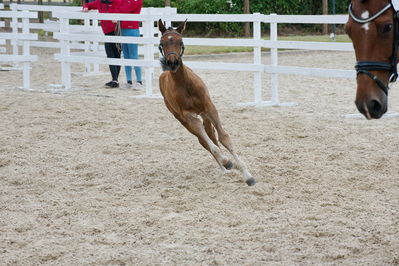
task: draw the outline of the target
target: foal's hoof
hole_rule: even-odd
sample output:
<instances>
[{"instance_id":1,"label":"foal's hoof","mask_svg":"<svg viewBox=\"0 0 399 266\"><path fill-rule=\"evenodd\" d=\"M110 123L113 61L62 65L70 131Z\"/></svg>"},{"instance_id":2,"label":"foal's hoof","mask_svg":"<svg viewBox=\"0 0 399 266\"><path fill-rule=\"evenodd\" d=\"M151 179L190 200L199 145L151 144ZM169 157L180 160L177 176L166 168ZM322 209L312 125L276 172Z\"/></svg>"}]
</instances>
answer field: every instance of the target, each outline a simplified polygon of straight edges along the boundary
<instances>
[{"instance_id":1,"label":"foal's hoof","mask_svg":"<svg viewBox=\"0 0 399 266\"><path fill-rule=\"evenodd\" d=\"M252 186L256 184L256 181L253 177L248 179L247 178L246 182L248 186Z\"/></svg>"},{"instance_id":2,"label":"foal's hoof","mask_svg":"<svg viewBox=\"0 0 399 266\"><path fill-rule=\"evenodd\" d=\"M228 170L229 170L233 168L233 164L230 160L223 166Z\"/></svg>"}]
</instances>

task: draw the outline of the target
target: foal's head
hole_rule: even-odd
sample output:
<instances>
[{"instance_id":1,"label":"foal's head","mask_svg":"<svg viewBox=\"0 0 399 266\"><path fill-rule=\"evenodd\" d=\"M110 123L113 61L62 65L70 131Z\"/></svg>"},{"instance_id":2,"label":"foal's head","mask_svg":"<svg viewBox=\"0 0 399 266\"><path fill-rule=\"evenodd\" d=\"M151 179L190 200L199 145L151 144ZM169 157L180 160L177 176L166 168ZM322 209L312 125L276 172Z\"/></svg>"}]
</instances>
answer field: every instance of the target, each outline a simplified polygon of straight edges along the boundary
<instances>
[{"instance_id":1,"label":"foal's head","mask_svg":"<svg viewBox=\"0 0 399 266\"><path fill-rule=\"evenodd\" d=\"M374 118L380 118L387 110L387 95L389 82L395 80L396 66L396 58L397 54L395 38L399 37L396 32L398 27L395 11L392 7L390 0L352 0L349 9L350 16L345 28L346 32L352 40L354 46L357 62L356 66L357 74L357 90L355 103L359 111L369 119Z\"/></svg>"},{"instance_id":2,"label":"foal's head","mask_svg":"<svg viewBox=\"0 0 399 266\"><path fill-rule=\"evenodd\" d=\"M185 29L187 20L180 25L175 29L170 26L167 30L162 20L158 20L158 27L162 34L160 42L159 49L163 57L161 59L161 64L164 71L169 70L175 73L180 66L182 62L182 57L184 53L184 45L182 37L182 34Z\"/></svg>"}]
</instances>

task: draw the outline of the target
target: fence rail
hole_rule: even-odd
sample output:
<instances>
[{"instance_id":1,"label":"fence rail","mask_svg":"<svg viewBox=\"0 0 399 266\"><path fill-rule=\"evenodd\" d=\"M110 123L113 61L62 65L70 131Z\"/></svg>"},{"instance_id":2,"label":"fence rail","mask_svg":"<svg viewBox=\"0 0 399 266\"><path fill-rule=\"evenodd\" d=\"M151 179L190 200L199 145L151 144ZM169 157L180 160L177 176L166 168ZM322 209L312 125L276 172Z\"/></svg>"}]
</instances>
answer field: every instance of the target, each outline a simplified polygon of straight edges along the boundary
<instances>
[{"instance_id":1,"label":"fence rail","mask_svg":"<svg viewBox=\"0 0 399 266\"><path fill-rule=\"evenodd\" d=\"M354 51L351 43L330 43L320 42L286 41L278 40L278 23L315 23L342 24L346 22L347 16L343 15L315 16L279 16L275 14L267 15L258 14L246 15L224 15L182 14L154 15L150 13L145 15L141 14L130 15L124 14L106 14L71 12L54 12L54 16L62 20L90 18L91 19L120 20L135 20L142 21L145 29L143 38L130 38L115 36L102 36L97 39L102 42L107 41L126 43L138 43L144 45L147 52L144 56L144 60L135 61L137 66L143 66L146 70L146 97L153 97L152 88L153 69L160 66L153 56L154 48L159 42L159 38L154 38L152 24L160 18L168 22L175 21L183 21L187 19L191 22L248 22L253 23L253 38L249 39L217 38L184 38L185 45L208 46L226 46L249 47L253 48L253 62L245 64L239 63L207 62L196 62L184 61L187 65L195 69L205 69L252 72L254 76L253 86L254 90L254 101L243 105L280 105L278 90L278 75L282 74L303 75L309 75L323 77L339 77L346 78L356 76L353 70L343 70L286 66L278 65L278 49L294 49L336 51ZM92 58L75 55L71 56L67 53L57 55L57 59L68 63L95 62L101 64L109 63L123 65L131 63L123 59ZM61 41L87 41L94 40L92 36L65 31L54 36ZM262 101L262 73L270 73L272 77L271 84L271 101ZM271 52L271 63L266 65L262 64L261 53L261 48L269 48ZM261 35L261 23L270 23L270 40L262 40ZM66 84L63 85L67 88L71 87L70 78L65 77Z\"/></svg>"},{"instance_id":2,"label":"fence rail","mask_svg":"<svg viewBox=\"0 0 399 266\"><path fill-rule=\"evenodd\" d=\"M0 45L7 40L9 40L14 43L22 42L22 54L19 53L19 50L13 51L13 54L2 54L0 57L0 62L12 62L14 63L19 62L23 62L23 89L30 89L30 65L32 61L37 61L38 57L30 54L30 41L37 40L38 36L35 34L29 33L30 26L29 20L32 18L37 18L37 12L21 11L0 11L0 17L5 18L11 19L13 24L17 24L19 19L22 19L23 28L22 32L14 31L11 33L0 33ZM6 49L2 49L2 52L6 52Z\"/></svg>"},{"instance_id":3,"label":"fence rail","mask_svg":"<svg viewBox=\"0 0 399 266\"><path fill-rule=\"evenodd\" d=\"M35 5L23 4L11 4L10 7L12 11L27 11L27 10L39 12L40 11L49 13L49 17L53 18L55 12L74 12L83 15L81 20L84 20L84 25L69 25L69 32L85 34L86 35L92 35L92 38L83 42L81 40L77 40L70 43L70 48L84 51L89 55L99 55L99 51L105 56L104 50L104 45L99 43L98 39L102 37L103 35L98 19L91 19L90 16L84 16L89 13L81 13L82 7L72 6ZM59 20L52 20L48 19L41 23L30 23L30 30L44 30L47 37L47 33L55 34L60 31L60 24ZM29 44L33 47L40 47L60 49L61 47L61 42L41 41L33 41ZM151 8L151 13L159 16L165 14L173 14L177 12L176 8ZM99 68L99 64L89 65L91 64L86 64L84 75L94 75L101 74ZM23 27L22 23L12 23L13 32L16 32ZM19 46L22 46L22 42L16 42L12 42L14 55L16 54ZM150 9L142 7L141 14L147 15ZM143 55L145 52L141 45L139 48L139 54ZM97 11L91 11L90 14L98 14ZM143 32L142 27L139 31ZM130 14L124 14L128 16Z\"/></svg>"}]
</instances>

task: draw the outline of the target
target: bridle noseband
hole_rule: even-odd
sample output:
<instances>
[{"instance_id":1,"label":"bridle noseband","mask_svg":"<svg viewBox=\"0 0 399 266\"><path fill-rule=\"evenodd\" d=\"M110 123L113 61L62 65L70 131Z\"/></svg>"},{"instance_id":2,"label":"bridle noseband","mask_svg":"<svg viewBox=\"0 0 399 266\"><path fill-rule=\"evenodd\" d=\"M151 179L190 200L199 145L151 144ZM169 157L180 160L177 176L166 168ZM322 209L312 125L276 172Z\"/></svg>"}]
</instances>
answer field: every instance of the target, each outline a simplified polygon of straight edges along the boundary
<instances>
[{"instance_id":1,"label":"bridle noseband","mask_svg":"<svg viewBox=\"0 0 399 266\"><path fill-rule=\"evenodd\" d=\"M162 48L162 44L158 44L160 45L158 47L161 54L164 58L165 58L172 54L178 55L181 58L184 54L185 47L183 42L181 48L181 50L180 55L175 52L170 52L165 55L164 52ZM167 35L171 34L175 34L181 36L181 34L180 33L176 31L171 31L173 32L165 32L162 36L161 38Z\"/></svg>"},{"instance_id":2,"label":"bridle noseband","mask_svg":"<svg viewBox=\"0 0 399 266\"><path fill-rule=\"evenodd\" d=\"M390 63L374 61L358 61L355 67L358 76L360 74L365 74L373 80L374 80L379 87L383 90L387 96L389 87L382 82L377 76L372 74L370 71L389 71L390 75L389 82L394 82L398 79L397 62L397 56L399 44L399 3L393 2L399 0L391 0L394 1L390 3L374 15L366 19L363 19L355 16L352 9L352 3L350 4L348 9L350 17L356 22L361 24L365 24L371 22L377 18L392 7L395 10L393 18L394 36L393 48L393 52Z\"/></svg>"}]
</instances>

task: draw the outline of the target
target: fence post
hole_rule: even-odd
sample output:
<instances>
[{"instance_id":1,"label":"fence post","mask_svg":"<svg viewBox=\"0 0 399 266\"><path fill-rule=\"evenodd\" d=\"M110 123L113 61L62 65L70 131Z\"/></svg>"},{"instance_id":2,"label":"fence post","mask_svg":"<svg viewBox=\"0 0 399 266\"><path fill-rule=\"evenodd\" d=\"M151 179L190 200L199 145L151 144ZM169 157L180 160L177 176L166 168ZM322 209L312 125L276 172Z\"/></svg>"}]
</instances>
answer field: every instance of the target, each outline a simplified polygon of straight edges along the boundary
<instances>
[{"instance_id":1,"label":"fence post","mask_svg":"<svg viewBox=\"0 0 399 266\"><path fill-rule=\"evenodd\" d=\"M98 64L94 64L93 67L93 72L96 73L100 73L100 65ZM94 19L93 18L92 23L93 28L97 28L99 26L98 19ZM99 51L99 43L97 42L93 42L93 49L95 52Z\"/></svg>"},{"instance_id":2,"label":"fence post","mask_svg":"<svg viewBox=\"0 0 399 266\"><path fill-rule=\"evenodd\" d=\"M151 98L152 94L152 88L154 68L152 67L146 67L145 70L145 80L146 96ZM150 39L154 37L153 29L152 8L149 8L147 18L145 22L144 29L144 37ZM144 57L145 61L150 61L150 62L154 61L153 44L152 42L145 45L145 50Z\"/></svg>"},{"instance_id":3,"label":"fence post","mask_svg":"<svg viewBox=\"0 0 399 266\"><path fill-rule=\"evenodd\" d=\"M19 54L19 47L18 40L16 39L12 40L11 41L13 54L14 56L18 56ZM17 34L18 32L18 18L16 17L12 17L11 23L12 33ZM13 13L18 11L17 6L17 4L11 4L10 7ZM14 68L18 68L19 66L17 62L14 62L13 65Z\"/></svg>"},{"instance_id":4,"label":"fence post","mask_svg":"<svg viewBox=\"0 0 399 266\"><path fill-rule=\"evenodd\" d=\"M254 73L254 79L253 83L254 89L254 101L255 105L260 104L262 101L262 73L259 71ZM259 21L253 21L253 39L256 40L260 41L261 39L261 22ZM253 47L254 64L259 65L261 64L261 46ZM254 13L254 19L261 14L259 13Z\"/></svg>"},{"instance_id":5,"label":"fence post","mask_svg":"<svg viewBox=\"0 0 399 266\"><path fill-rule=\"evenodd\" d=\"M90 32L90 19L84 19L84 26L86 31ZM86 53L90 52L91 48L90 50L91 42L89 41L85 41L84 44L85 42L84 50ZM91 65L89 64L85 64L85 70L86 74L89 74L91 70Z\"/></svg>"},{"instance_id":6,"label":"fence post","mask_svg":"<svg viewBox=\"0 0 399 266\"><path fill-rule=\"evenodd\" d=\"M29 90L30 88L30 62L24 62L23 65L23 89L25 89ZM27 34L31 33L30 32L29 23L29 12L27 11L23 11L23 14L27 16L23 18L22 19L22 24L23 26L22 33ZM23 43L23 56L29 57L30 55L30 41L28 40L24 40ZM18 39L17 42L18 44Z\"/></svg>"},{"instance_id":7,"label":"fence post","mask_svg":"<svg viewBox=\"0 0 399 266\"><path fill-rule=\"evenodd\" d=\"M70 89L71 87L71 70L70 63L62 61L61 63L62 75L62 86L66 89ZM68 18L61 16L60 19L60 33L69 33L69 18ZM70 49L69 40L62 40L61 43L61 55L64 56L70 56Z\"/></svg>"},{"instance_id":8,"label":"fence post","mask_svg":"<svg viewBox=\"0 0 399 266\"><path fill-rule=\"evenodd\" d=\"M172 14L172 9L169 5L168 7L165 7L165 13L167 16L167 17ZM167 20L163 23L166 23L163 25L167 28L172 27L172 25L171 21Z\"/></svg>"},{"instance_id":9,"label":"fence post","mask_svg":"<svg viewBox=\"0 0 399 266\"><path fill-rule=\"evenodd\" d=\"M271 78L272 95L271 99L272 105L279 105L278 84L278 74L272 73ZM273 13L272 15L271 13L270 35L270 39L273 43L274 42L278 40L278 33L277 14ZM278 65L278 48L271 48L271 66L273 67L277 67Z\"/></svg>"}]
</instances>

